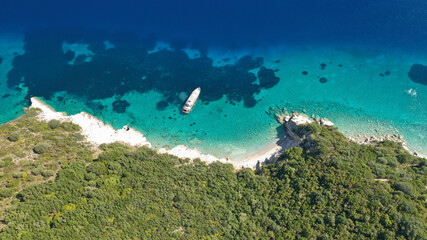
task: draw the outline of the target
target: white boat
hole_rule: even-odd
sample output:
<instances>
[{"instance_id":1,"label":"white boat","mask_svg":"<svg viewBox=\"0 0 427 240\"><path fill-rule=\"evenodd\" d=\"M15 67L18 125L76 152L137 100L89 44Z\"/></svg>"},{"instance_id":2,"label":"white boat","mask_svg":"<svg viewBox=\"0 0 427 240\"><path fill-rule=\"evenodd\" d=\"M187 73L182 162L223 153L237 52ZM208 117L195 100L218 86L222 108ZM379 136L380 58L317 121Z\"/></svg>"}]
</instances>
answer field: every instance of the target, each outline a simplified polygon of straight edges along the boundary
<instances>
[{"instance_id":1,"label":"white boat","mask_svg":"<svg viewBox=\"0 0 427 240\"><path fill-rule=\"evenodd\" d=\"M202 88L198 87L191 93L184 105L182 110L184 114L185 113L189 113L192 109L196 102L200 94Z\"/></svg>"}]
</instances>

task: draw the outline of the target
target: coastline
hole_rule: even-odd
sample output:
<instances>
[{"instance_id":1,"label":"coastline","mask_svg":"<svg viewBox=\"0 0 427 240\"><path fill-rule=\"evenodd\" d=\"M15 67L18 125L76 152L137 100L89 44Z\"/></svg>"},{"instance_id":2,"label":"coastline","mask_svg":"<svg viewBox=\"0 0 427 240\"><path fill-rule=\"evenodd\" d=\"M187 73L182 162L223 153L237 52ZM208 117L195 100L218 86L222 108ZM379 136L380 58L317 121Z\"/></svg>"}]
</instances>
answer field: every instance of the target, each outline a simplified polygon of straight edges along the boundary
<instances>
[{"instance_id":1,"label":"coastline","mask_svg":"<svg viewBox=\"0 0 427 240\"><path fill-rule=\"evenodd\" d=\"M126 125L119 129L113 128L110 124L106 124L102 121L89 113L83 112L74 115L68 116L63 112L56 112L55 109L51 107L40 99L36 97L31 97L31 104L30 108L37 108L41 110L38 116L38 120L45 121L55 120L70 122L77 124L82 128L81 133L86 137L87 141L96 147L104 143L109 143L118 142L132 146L145 146L151 148L151 143L147 141L143 134L133 128ZM162 148L156 151L161 154L166 153L182 158L188 158L192 160L198 158L207 163L211 163L216 161L233 164L235 168L248 167L255 167L244 164L245 165L233 163L230 159L218 158L209 154L204 154L195 148L191 149L184 145L179 145L169 150Z\"/></svg>"},{"instance_id":2,"label":"coastline","mask_svg":"<svg viewBox=\"0 0 427 240\"><path fill-rule=\"evenodd\" d=\"M191 149L184 145L178 145L169 150L162 148L156 150L160 154L170 154L182 158L188 158L192 160L198 158L207 163L219 162L231 164L237 169L246 168L256 168L261 165L276 161L284 150L293 147L298 146L301 140L292 132L296 130L298 125L313 122L313 120L303 114L294 113L293 117L283 114L278 113L275 118L282 124L285 124L286 130L272 141L263 145L239 159L234 161L228 158L219 158L209 154L204 154L196 148ZM39 120L44 121L57 120L75 123L81 127L81 132L94 147L98 147L100 144L118 142L132 146L145 146L151 148L152 146L142 133L126 125L119 129L115 129L109 124L105 124L103 121L88 113L84 112L69 116L63 112L56 112L54 108L45 103L37 97L31 97L31 108L37 108L41 110L38 116ZM371 144L373 141L384 140L379 138L371 137L364 139L359 139L348 137L349 140L354 141L360 144ZM333 126L333 123L326 119L321 119L318 124ZM405 140L397 138L386 138L389 140L402 142L406 150Z\"/></svg>"}]
</instances>

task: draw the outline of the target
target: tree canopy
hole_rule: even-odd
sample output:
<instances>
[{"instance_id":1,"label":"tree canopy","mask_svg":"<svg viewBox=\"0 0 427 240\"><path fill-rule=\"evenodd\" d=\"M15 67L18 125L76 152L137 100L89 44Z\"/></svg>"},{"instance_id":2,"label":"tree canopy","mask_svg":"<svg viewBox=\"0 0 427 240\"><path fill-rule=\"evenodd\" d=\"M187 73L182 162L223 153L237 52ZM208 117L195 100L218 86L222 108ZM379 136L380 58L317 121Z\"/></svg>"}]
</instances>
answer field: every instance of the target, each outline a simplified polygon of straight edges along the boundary
<instances>
[{"instance_id":1,"label":"tree canopy","mask_svg":"<svg viewBox=\"0 0 427 240\"><path fill-rule=\"evenodd\" d=\"M208 165L199 160L191 161L164 154L157 154L154 150L143 147L136 150L120 144L100 145L101 154L89 162L85 159L77 160L61 168L54 179L48 182L26 186L16 196L10 207L6 209L0 234L0 239L422 239L426 239L427 160L413 156L403 149L401 144L388 141L369 146L361 145L349 141L333 127L306 125L301 132L305 139L301 146L286 150L277 163L264 166L258 171L244 169L237 171L229 164L213 163Z\"/></svg>"}]
</instances>

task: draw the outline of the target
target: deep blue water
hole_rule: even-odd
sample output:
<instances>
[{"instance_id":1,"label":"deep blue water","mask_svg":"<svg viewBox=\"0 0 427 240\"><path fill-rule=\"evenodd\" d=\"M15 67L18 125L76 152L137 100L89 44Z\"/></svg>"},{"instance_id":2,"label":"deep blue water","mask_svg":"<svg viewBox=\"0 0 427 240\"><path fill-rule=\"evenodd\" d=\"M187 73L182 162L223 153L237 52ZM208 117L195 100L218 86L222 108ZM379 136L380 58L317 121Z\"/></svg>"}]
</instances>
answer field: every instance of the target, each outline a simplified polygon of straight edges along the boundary
<instances>
[{"instance_id":1,"label":"deep blue water","mask_svg":"<svg viewBox=\"0 0 427 240\"><path fill-rule=\"evenodd\" d=\"M0 28L10 31L23 30L34 28L67 27L79 27L118 31L129 30L140 32L147 35L152 34L157 37L170 41L207 45L225 45L229 47L255 46L264 46L268 44L279 44L285 42L345 42L366 44L391 45L403 47L425 47L425 39L427 39L427 2L423 0L350 0L346 1L336 0L315 1L299 0L250 0L240 1L218 0L214 1L166 0L122 1L105 0L91 1L80 0L72 1L40 0L42 1L22 0L9 1L3 0L0 9Z\"/></svg>"}]
</instances>

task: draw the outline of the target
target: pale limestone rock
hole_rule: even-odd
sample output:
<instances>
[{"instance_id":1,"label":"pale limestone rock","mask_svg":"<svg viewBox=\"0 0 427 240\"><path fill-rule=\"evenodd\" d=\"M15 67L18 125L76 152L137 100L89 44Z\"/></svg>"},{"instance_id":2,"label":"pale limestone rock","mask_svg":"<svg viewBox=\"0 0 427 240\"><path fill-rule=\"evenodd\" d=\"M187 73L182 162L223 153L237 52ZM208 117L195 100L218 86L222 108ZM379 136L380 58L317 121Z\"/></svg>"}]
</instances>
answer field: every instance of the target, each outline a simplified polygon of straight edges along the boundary
<instances>
[{"instance_id":1,"label":"pale limestone rock","mask_svg":"<svg viewBox=\"0 0 427 240\"><path fill-rule=\"evenodd\" d=\"M133 146L146 146L151 147L151 145L143 135L142 133L130 127L126 126L118 130L114 129L111 125L105 124L99 119L92 115L85 112L69 116L62 112L57 112L52 108L41 101L40 99L33 97L31 100L32 104L30 108L37 108L41 110L38 116L39 120L48 121L55 119L65 122L71 122L80 126L82 135L86 136L87 141L97 146L104 143L121 142Z\"/></svg>"},{"instance_id":2,"label":"pale limestone rock","mask_svg":"<svg viewBox=\"0 0 427 240\"><path fill-rule=\"evenodd\" d=\"M294 113L290 119L291 120L288 120L293 122L297 125L313 123L313 120L311 119L307 116L303 114L298 113Z\"/></svg>"},{"instance_id":3,"label":"pale limestone rock","mask_svg":"<svg viewBox=\"0 0 427 240\"><path fill-rule=\"evenodd\" d=\"M322 118L321 120L320 118L320 123L321 125L330 126L334 126L334 123L332 122L326 118Z\"/></svg>"}]
</instances>

